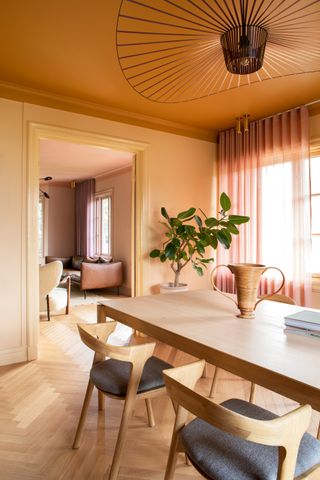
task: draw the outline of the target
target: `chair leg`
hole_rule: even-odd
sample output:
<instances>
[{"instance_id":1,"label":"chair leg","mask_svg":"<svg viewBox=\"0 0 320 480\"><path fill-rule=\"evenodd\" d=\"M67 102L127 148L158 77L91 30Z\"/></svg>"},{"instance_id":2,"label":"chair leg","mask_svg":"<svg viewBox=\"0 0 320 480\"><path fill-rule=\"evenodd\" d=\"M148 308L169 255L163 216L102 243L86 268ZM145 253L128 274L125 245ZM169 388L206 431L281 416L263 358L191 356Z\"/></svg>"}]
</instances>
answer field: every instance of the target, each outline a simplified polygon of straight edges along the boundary
<instances>
[{"instance_id":1,"label":"chair leg","mask_svg":"<svg viewBox=\"0 0 320 480\"><path fill-rule=\"evenodd\" d=\"M105 408L105 395L100 391L98 391L98 409L99 411L103 411Z\"/></svg>"},{"instance_id":2,"label":"chair leg","mask_svg":"<svg viewBox=\"0 0 320 480\"><path fill-rule=\"evenodd\" d=\"M50 321L50 302L49 295L46 295L47 312L47 320Z\"/></svg>"},{"instance_id":3,"label":"chair leg","mask_svg":"<svg viewBox=\"0 0 320 480\"><path fill-rule=\"evenodd\" d=\"M251 382L250 392L249 401L250 403L254 403L255 401L256 388L256 384L252 383Z\"/></svg>"},{"instance_id":4,"label":"chair leg","mask_svg":"<svg viewBox=\"0 0 320 480\"><path fill-rule=\"evenodd\" d=\"M211 387L209 395L209 398L212 398L214 395L214 393L217 381L219 368L217 367L215 367L215 370L214 375L212 381Z\"/></svg>"},{"instance_id":5,"label":"chair leg","mask_svg":"<svg viewBox=\"0 0 320 480\"><path fill-rule=\"evenodd\" d=\"M148 419L149 427L154 427L155 425L155 421L152 406L151 400L152 399L148 398L146 399L145 400L146 406Z\"/></svg>"},{"instance_id":6,"label":"chair leg","mask_svg":"<svg viewBox=\"0 0 320 480\"><path fill-rule=\"evenodd\" d=\"M75 449L79 448L79 443L80 439L83 429L84 423L86 418L89 405L91 399L94 386L92 382L89 380L81 412L79 421L72 448Z\"/></svg>"},{"instance_id":7,"label":"chair leg","mask_svg":"<svg viewBox=\"0 0 320 480\"><path fill-rule=\"evenodd\" d=\"M125 440L126 432L128 427L129 421L132 415L135 398L135 394L132 398L127 398L125 402L119 431L112 462L109 475L108 480L115 480L117 479L120 466L121 455Z\"/></svg>"},{"instance_id":8,"label":"chair leg","mask_svg":"<svg viewBox=\"0 0 320 480\"><path fill-rule=\"evenodd\" d=\"M179 440L178 433L174 432L172 437L167 464L164 480L173 480L177 461L178 453Z\"/></svg>"}]
</instances>

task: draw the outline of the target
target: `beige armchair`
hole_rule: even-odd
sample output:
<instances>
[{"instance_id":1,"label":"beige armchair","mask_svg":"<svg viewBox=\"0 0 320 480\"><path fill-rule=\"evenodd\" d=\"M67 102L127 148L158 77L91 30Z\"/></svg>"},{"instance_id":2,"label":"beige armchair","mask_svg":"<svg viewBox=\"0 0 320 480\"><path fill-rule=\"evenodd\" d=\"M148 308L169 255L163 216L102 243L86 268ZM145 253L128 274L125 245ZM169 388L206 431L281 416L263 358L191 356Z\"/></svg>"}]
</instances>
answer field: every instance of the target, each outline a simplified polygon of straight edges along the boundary
<instances>
[{"instance_id":1,"label":"beige armchair","mask_svg":"<svg viewBox=\"0 0 320 480\"><path fill-rule=\"evenodd\" d=\"M63 269L63 264L59 261L55 261L39 267L39 308L40 312L46 311L48 321L50 321L50 312L60 310L66 306L66 314L69 314L70 308L70 277L67 277L64 281L66 288L59 286Z\"/></svg>"}]
</instances>

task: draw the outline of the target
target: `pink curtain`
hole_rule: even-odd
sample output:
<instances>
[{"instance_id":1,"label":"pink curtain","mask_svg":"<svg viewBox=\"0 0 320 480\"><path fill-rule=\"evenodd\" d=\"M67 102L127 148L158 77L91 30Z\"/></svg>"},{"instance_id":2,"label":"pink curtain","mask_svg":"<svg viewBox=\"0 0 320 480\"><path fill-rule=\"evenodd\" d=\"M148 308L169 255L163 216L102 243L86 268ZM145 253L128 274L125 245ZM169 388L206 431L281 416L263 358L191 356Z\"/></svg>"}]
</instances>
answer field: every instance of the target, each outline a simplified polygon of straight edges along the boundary
<instances>
[{"instance_id":1,"label":"pink curtain","mask_svg":"<svg viewBox=\"0 0 320 480\"><path fill-rule=\"evenodd\" d=\"M222 132L219 138L219 160L218 193L224 191L232 198L232 212L250 216L250 223L240 226L240 236L233 239L230 250L217 249L217 264L245 262L259 263L280 268L286 276L286 283L282 293L291 296L299 305L309 305L311 293L311 236L310 213L309 132L308 112L306 107L302 107L249 124L249 133L237 134L234 129ZM260 294L272 293L280 283L281 277L275 270L269 270L262 281ZM233 277L227 270L220 268L217 275L217 286L225 291L234 292Z\"/></svg>"},{"instance_id":2,"label":"pink curtain","mask_svg":"<svg viewBox=\"0 0 320 480\"><path fill-rule=\"evenodd\" d=\"M95 179L90 179L76 184L75 197L76 225L76 254L84 256L93 256L95 253L95 227L94 223L95 215Z\"/></svg>"}]
</instances>

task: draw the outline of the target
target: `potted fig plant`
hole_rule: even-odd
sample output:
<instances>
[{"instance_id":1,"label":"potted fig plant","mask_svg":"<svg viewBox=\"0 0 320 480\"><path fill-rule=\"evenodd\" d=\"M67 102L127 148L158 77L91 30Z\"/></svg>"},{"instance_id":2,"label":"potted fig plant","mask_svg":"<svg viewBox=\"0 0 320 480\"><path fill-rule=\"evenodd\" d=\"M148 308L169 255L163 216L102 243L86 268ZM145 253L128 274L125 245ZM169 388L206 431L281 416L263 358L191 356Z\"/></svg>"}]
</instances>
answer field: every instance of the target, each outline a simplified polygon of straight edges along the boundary
<instances>
[{"instance_id":1,"label":"potted fig plant","mask_svg":"<svg viewBox=\"0 0 320 480\"><path fill-rule=\"evenodd\" d=\"M174 281L164 285L161 290L172 288L176 290L182 289L186 289L186 284L180 284L180 276L181 270L191 263L193 268L201 277L204 273L203 268L207 268L208 264L214 261L214 258L206 255L206 248L211 247L217 249L219 242L225 248L229 249L232 241L232 235L240 234L237 225L245 223L249 221L249 217L240 215L229 214L231 207L231 203L230 199L226 193L222 193L220 197L220 208L218 218L213 217L209 217L200 209L200 215L194 207L178 213L176 217L171 217L163 206L161 209L161 214L164 219L161 223L165 226L165 239L161 249L153 249L149 254L151 258L157 258L163 263L168 261L174 273Z\"/></svg>"}]
</instances>

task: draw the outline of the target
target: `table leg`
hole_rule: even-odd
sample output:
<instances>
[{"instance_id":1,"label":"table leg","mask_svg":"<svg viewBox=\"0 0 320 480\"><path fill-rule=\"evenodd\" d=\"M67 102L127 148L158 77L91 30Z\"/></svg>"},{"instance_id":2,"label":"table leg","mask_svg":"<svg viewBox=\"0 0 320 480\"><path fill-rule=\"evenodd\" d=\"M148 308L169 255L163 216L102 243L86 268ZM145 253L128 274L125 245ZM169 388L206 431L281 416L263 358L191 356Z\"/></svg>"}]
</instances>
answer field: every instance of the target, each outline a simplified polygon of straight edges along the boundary
<instances>
[{"instance_id":1,"label":"table leg","mask_svg":"<svg viewBox=\"0 0 320 480\"><path fill-rule=\"evenodd\" d=\"M105 323L106 321L106 317L105 306L100 304L98 304L97 307L97 323Z\"/></svg>"}]
</instances>

